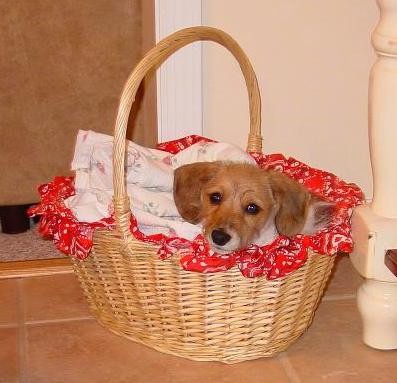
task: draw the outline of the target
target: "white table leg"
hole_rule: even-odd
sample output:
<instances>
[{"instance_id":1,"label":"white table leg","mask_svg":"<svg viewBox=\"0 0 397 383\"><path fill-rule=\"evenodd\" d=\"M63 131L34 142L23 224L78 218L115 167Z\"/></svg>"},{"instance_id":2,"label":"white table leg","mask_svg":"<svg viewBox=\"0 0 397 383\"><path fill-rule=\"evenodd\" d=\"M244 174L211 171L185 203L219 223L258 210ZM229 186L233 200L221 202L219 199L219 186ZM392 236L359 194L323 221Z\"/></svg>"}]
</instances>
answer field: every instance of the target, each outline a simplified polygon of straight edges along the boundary
<instances>
[{"instance_id":1,"label":"white table leg","mask_svg":"<svg viewBox=\"0 0 397 383\"><path fill-rule=\"evenodd\" d=\"M363 321L363 339L366 344L374 348L385 350L394 349L397 347L397 283L384 282L367 279L360 287L357 294L358 307Z\"/></svg>"},{"instance_id":2,"label":"white table leg","mask_svg":"<svg viewBox=\"0 0 397 383\"><path fill-rule=\"evenodd\" d=\"M381 349L397 349L397 279L385 265L385 255L388 250L397 249L397 103L397 0L376 0L380 10L380 20L372 35L372 43L378 57L371 71L369 91L369 130L371 162L373 171L374 191L372 204L356 208L352 220L352 229L355 246L351 259L358 272L367 279L358 291L358 306L362 316L364 333L364 342L373 347Z\"/></svg>"}]
</instances>

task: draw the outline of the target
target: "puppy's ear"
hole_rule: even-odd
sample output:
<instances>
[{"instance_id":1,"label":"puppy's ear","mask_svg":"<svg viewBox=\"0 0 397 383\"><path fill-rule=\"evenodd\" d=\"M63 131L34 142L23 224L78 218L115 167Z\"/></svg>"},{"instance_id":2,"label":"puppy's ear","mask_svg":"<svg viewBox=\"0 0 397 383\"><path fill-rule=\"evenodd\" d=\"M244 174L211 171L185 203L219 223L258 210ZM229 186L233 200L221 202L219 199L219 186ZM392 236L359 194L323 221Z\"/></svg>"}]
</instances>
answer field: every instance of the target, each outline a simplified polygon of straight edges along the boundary
<instances>
[{"instance_id":1,"label":"puppy's ear","mask_svg":"<svg viewBox=\"0 0 397 383\"><path fill-rule=\"evenodd\" d=\"M332 217L335 212L336 206L334 203L325 201L317 197L311 196L311 199L308 208L305 224L302 230L302 234L312 235L324 228L331 223Z\"/></svg>"},{"instance_id":2,"label":"puppy's ear","mask_svg":"<svg viewBox=\"0 0 397 383\"><path fill-rule=\"evenodd\" d=\"M269 178L273 195L277 205L277 212L275 218L275 224L277 229L280 234L290 237L299 233L308 235L312 235L330 223L335 204L329 203L311 195L301 184L281 173L270 171Z\"/></svg>"},{"instance_id":3,"label":"puppy's ear","mask_svg":"<svg viewBox=\"0 0 397 383\"><path fill-rule=\"evenodd\" d=\"M219 162L200 162L182 166L176 169L174 173L174 184L173 191L175 204L182 218L191 223L196 224L200 222L201 204L201 190L203 186L213 178L219 168Z\"/></svg>"}]
</instances>

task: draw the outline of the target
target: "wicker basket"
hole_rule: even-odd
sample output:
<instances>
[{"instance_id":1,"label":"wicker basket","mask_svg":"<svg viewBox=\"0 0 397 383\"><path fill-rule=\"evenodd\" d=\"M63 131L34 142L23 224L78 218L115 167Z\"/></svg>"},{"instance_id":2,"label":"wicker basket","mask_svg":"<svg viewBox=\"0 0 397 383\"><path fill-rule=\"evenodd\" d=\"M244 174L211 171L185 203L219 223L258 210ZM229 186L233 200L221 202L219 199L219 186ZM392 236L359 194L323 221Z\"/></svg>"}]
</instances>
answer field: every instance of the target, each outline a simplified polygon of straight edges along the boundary
<instances>
[{"instance_id":1,"label":"wicker basket","mask_svg":"<svg viewBox=\"0 0 397 383\"><path fill-rule=\"evenodd\" d=\"M249 279L243 277L237 268L222 273L206 274L188 272L181 269L177 253L171 259L163 261L158 258L156 246L136 240L129 230L130 206L124 183L124 161L126 128L131 106L140 83L147 72L161 63L174 52L185 45L198 40L211 40L225 46L238 61L245 78L249 97L250 114L249 151L261 151L260 120L260 96L256 78L249 60L235 41L221 30L205 27L193 27L176 32L163 40L144 57L129 77L122 93L115 127L114 146L114 199L117 228L113 231L97 230L94 235L94 244L90 256L84 261L73 259L74 268L94 315L101 324L115 333L163 352L199 361L217 361L232 363L273 355L284 350L302 334L311 322L334 262L334 257L311 253L305 265L286 277L273 281L262 278Z\"/></svg>"}]
</instances>

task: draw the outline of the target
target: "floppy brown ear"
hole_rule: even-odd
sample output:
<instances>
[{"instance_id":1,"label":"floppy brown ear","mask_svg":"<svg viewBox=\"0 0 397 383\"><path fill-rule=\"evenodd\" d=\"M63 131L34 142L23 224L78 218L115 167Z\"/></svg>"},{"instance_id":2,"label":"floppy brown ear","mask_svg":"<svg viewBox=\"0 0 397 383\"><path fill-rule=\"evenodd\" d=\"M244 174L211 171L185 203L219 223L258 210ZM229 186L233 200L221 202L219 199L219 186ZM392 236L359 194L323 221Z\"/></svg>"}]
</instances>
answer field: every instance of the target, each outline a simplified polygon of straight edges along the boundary
<instances>
[{"instance_id":1,"label":"floppy brown ear","mask_svg":"<svg viewBox=\"0 0 397 383\"><path fill-rule=\"evenodd\" d=\"M269 179L274 198L276 202L277 208L275 219L275 223L278 233L290 237L302 232L305 225L309 205L311 197L309 192L301 185L284 174L274 171L269 171Z\"/></svg>"},{"instance_id":2,"label":"floppy brown ear","mask_svg":"<svg viewBox=\"0 0 397 383\"><path fill-rule=\"evenodd\" d=\"M310 194L303 186L294 180L283 174L275 171L269 171L269 179L274 198L278 208L275 218L275 224L279 233L290 237L299 233L309 235L313 234L327 226L330 222L336 206L332 203L323 200Z\"/></svg>"},{"instance_id":3,"label":"floppy brown ear","mask_svg":"<svg viewBox=\"0 0 397 383\"><path fill-rule=\"evenodd\" d=\"M206 183L212 179L219 167L219 162L199 162L182 166L176 169L174 173L174 184L173 188L174 200L179 213L185 220L191 223L196 224L200 222L201 204L201 189Z\"/></svg>"}]
</instances>

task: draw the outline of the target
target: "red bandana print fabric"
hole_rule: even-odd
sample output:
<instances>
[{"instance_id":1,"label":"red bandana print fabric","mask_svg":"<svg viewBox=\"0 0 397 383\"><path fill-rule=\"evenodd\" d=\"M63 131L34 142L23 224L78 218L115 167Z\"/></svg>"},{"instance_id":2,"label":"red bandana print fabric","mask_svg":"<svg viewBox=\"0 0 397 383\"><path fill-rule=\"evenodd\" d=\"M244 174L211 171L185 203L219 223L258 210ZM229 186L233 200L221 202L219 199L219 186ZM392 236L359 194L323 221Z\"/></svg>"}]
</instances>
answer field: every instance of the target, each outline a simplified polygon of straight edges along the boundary
<instances>
[{"instance_id":1,"label":"red bandana print fabric","mask_svg":"<svg viewBox=\"0 0 397 383\"><path fill-rule=\"evenodd\" d=\"M309 249L321 254L334 255L338 252L351 252L353 247L350 229L350 218L353 207L363 202L363 194L358 186L344 182L334 175L311 167L293 158L287 158L280 154L268 154L250 153L263 170L276 170L284 173L301 183L310 191L336 204L336 208L331 224L325 229L313 236L297 235L291 239L280 235L270 244L261 247L253 245L244 250L225 255L214 253L203 236L199 235L192 242L182 238L173 238L160 234L147 236L140 232L135 218L131 216L131 231L135 238L159 246L158 254L161 259L167 259L178 251L182 268L189 271L205 273L221 272L237 266L244 277L263 277L272 280L285 276L302 266L306 262ZM98 228L114 229L115 223L113 216L94 223L79 222L63 202L66 198L74 194L73 177L55 177L53 181L38 188L41 199L40 203L29 210L29 216L40 215L39 230L44 237L51 238L59 250L74 257L85 259L91 250L93 231ZM200 141L213 141L199 136L189 136L182 139L160 144L156 148L174 154Z\"/></svg>"}]
</instances>

